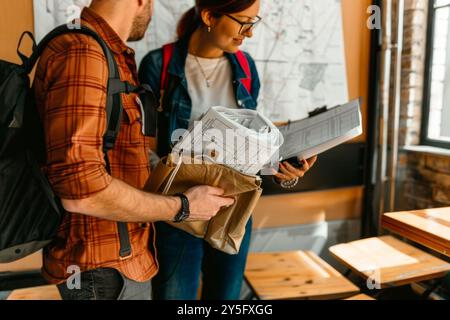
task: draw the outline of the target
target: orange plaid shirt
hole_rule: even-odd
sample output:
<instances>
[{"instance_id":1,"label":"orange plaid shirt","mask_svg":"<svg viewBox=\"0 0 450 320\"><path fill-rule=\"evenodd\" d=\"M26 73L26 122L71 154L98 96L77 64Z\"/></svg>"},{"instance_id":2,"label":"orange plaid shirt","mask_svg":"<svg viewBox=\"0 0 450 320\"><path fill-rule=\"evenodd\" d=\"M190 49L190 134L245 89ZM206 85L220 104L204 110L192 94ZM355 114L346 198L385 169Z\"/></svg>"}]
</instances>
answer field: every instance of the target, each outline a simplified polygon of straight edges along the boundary
<instances>
[{"instance_id":1,"label":"orange plaid shirt","mask_svg":"<svg viewBox=\"0 0 450 320\"><path fill-rule=\"evenodd\" d=\"M66 199L81 199L89 197L107 188L113 177L121 180L136 188L142 189L150 174L148 155L151 140L142 135L141 114L136 95L122 94L124 109L120 131L114 149L109 152L112 178L106 171L103 150L103 138L106 128L106 99L108 70L105 56L99 44L91 37L79 34L67 34L54 39L45 50L38 64L34 85L37 105L45 129L47 161L44 169L57 196ZM124 260L119 259L120 244L116 222L110 221L75 213L67 213L55 239L44 251L43 275L50 283L60 283L69 278L68 267L74 265L85 271L102 267L115 268L130 279L140 282L148 281L156 274L158 267L151 251L154 247L154 230L152 225L147 224L129 223L128 227L132 249L132 256ZM86 7L81 14L81 23L95 30L105 41L113 52L118 65L121 79L136 85L138 80L134 51L127 47L106 21Z\"/></svg>"}]
</instances>

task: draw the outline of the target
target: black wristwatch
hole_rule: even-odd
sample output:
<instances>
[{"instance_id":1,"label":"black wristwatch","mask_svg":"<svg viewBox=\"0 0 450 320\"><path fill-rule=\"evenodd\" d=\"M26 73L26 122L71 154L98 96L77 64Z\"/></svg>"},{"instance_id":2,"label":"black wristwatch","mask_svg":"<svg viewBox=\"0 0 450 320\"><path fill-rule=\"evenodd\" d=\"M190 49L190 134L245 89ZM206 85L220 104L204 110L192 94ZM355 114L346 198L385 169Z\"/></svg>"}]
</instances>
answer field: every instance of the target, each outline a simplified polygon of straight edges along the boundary
<instances>
[{"instance_id":1,"label":"black wristwatch","mask_svg":"<svg viewBox=\"0 0 450 320\"><path fill-rule=\"evenodd\" d=\"M179 212L175 217L173 222L178 223L182 222L188 219L190 215L189 205L189 201L187 197L182 193L178 193L173 196L176 196L180 197L182 206L180 211Z\"/></svg>"}]
</instances>

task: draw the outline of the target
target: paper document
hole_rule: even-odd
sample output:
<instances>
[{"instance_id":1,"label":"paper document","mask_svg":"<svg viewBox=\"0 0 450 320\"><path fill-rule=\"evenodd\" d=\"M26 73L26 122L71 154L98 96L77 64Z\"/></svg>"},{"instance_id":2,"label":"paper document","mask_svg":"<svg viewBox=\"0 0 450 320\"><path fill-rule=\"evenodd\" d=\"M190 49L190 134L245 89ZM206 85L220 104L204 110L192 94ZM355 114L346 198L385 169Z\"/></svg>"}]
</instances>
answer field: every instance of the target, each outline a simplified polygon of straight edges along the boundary
<instances>
[{"instance_id":1,"label":"paper document","mask_svg":"<svg viewBox=\"0 0 450 320\"><path fill-rule=\"evenodd\" d=\"M249 175L256 175L278 152L283 142L283 138L277 127L269 120L262 115L255 111L246 109L234 109L222 107L212 107L200 120L195 122L190 130L182 135L180 140L174 147L172 151L173 158L182 155L183 162L185 158L192 158L200 160L209 160L215 163L226 165L242 173Z\"/></svg>"},{"instance_id":2,"label":"paper document","mask_svg":"<svg viewBox=\"0 0 450 320\"><path fill-rule=\"evenodd\" d=\"M358 99L343 105L338 106L312 117L296 121L284 126L279 127L280 132L283 134L284 142L280 149L280 159L285 160L297 156L302 159L306 159L324 152L336 146L354 138L362 134L363 130L362 125L362 120L360 108L360 100Z\"/></svg>"}]
</instances>

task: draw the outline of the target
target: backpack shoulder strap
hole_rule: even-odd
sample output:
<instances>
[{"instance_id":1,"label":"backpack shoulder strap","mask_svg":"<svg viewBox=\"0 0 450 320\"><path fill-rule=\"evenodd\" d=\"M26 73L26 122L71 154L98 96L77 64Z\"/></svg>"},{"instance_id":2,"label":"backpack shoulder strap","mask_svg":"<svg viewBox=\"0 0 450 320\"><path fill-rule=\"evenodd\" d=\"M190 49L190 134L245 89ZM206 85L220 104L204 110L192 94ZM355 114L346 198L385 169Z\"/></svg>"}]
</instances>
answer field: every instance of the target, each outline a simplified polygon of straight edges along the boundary
<instances>
[{"instance_id":1,"label":"backpack shoulder strap","mask_svg":"<svg viewBox=\"0 0 450 320\"><path fill-rule=\"evenodd\" d=\"M250 94L251 92L251 87L252 79L250 66L247 58L243 52L239 51L235 54L238 61L238 62L244 71L246 75L246 78L240 80L245 87Z\"/></svg>"},{"instance_id":2,"label":"backpack shoulder strap","mask_svg":"<svg viewBox=\"0 0 450 320\"><path fill-rule=\"evenodd\" d=\"M169 65L174 53L175 45L174 43L170 43L163 46L163 60L161 78L161 82L160 86L161 90L165 90L167 88L168 84L168 77L169 79L168 73L168 69Z\"/></svg>"},{"instance_id":3,"label":"backpack shoulder strap","mask_svg":"<svg viewBox=\"0 0 450 320\"><path fill-rule=\"evenodd\" d=\"M107 130L104 139L104 151L107 152L113 148L120 128L120 123L123 107L120 94L134 92L136 88L127 82L121 81L118 67L113 54L108 46L102 38L93 30L85 26L82 26L78 29L70 29L67 25L63 25L56 28L52 31L38 44L30 58L24 63L24 69L27 74L29 74L42 54L45 49L52 40L62 35L70 33L84 34L92 37L98 42L104 52L108 67L109 72L107 88L107 96L108 95L106 103L107 121Z\"/></svg>"},{"instance_id":4,"label":"backpack shoulder strap","mask_svg":"<svg viewBox=\"0 0 450 320\"><path fill-rule=\"evenodd\" d=\"M161 73L160 92L160 99L159 103L158 112L162 112L164 108L163 107L163 103L165 95L165 91L166 91L169 85L169 75L168 71L169 65L174 53L175 45L174 43L170 43L163 46L162 51L163 57Z\"/></svg>"},{"instance_id":5,"label":"backpack shoulder strap","mask_svg":"<svg viewBox=\"0 0 450 320\"><path fill-rule=\"evenodd\" d=\"M101 37L93 30L85 26L81 26L81 28L71 29L66 25L62 25L54 29L43 38L35 48L31 56L28 60L24 65L25 71L29 73L31 71L43 52L51 41L60 36L71 33L84 34L90 36L96 40L102 48L103 51L107 60L110 76L118 76L118 72L117 65L109 48Z\"/></svg>"}]
</instances>

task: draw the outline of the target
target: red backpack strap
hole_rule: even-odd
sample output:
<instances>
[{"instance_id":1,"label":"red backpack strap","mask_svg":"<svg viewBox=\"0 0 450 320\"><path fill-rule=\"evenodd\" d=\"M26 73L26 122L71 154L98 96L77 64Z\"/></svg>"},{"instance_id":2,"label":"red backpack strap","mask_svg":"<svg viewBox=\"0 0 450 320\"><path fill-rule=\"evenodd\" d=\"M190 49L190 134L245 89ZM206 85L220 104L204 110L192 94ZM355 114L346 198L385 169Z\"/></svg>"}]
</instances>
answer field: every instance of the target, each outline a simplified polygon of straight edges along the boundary
<instances>
[{"instance_id":1,"label":"red backpack strap","mask_svg":"<svg viewBox=\"0 0 450 320\"><path fill-rule=\"evenodd\" d=\"M163 46L163 61L161 79L160 89L164 91L167 87L168 83L168 70L169 64L173 55L175 47L174 43L170 43Z\"/></svg>"},{"instance_id":2,"label":"red backpack strap","mask_svg":"<svg viewBox=\"0 0 450 320\"><path fill-rule=\"evenodd\" d=\"M243 52L239 50L236 54L236 59L237 57L238 62L243 69L246 75L246 78L240 80L245 87L250 94L251 92L251 84L252 80L250 66L247 58Z\"/></svg>"},{"instance_id":3,"label":"red backpack strap","mask_svg":"<svg viewBox=\"0 0 450 320\"><path fill-rule=\"evenodd\" d=\"M169 65L173 55L175 47L175 43L171 43L163 46L162 51L163 49L163 59L161 75L160 92L160 101L158 111L162 112L163 110L162 102L163 100L165 90L167 89L169 76L168 71Z\"/></svg>"}]
</instances>

